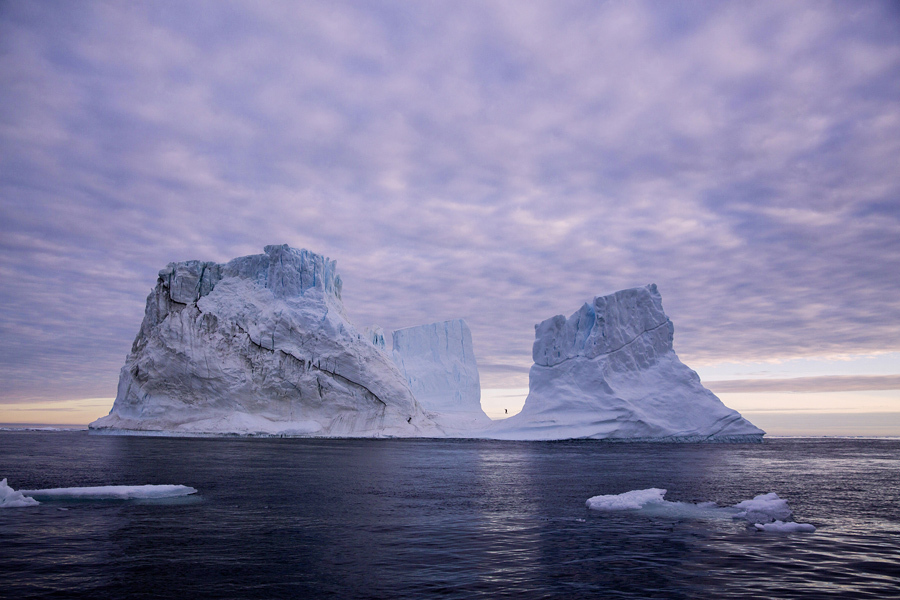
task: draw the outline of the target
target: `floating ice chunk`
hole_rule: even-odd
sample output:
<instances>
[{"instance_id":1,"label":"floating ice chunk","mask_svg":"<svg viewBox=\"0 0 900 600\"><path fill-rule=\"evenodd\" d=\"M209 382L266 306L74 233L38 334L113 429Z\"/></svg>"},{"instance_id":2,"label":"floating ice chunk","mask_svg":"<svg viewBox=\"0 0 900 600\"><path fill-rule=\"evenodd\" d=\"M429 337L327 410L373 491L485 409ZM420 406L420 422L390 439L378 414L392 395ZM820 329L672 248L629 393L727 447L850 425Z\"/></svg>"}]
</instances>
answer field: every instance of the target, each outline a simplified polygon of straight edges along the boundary
<instances>
[{"instance_id":1,"label":"floating ice chunk","mask_svg":"<svg viewBox=\"0 0 900 600\"><path fill-rule=\"evenodd\" d=\"M769 523L778 520L786 520L791 517L792 512L785 500L780 498L774 492L762 495L758 495L751 500L746 500L739 503L734 507L744 511L741 517L752 523Z\"/></svg>"},{"instance_id":2,"label":"floating ice chunk","mask_svg":"<svg viewBox=\"0 0 900 600\"><path fill-rule=\"evenodd\" d=\"M759 531L806 532L816 531L814 525L791 522L792 512L785 500L780 498L774 493L763 494L729 507L719 507L715 502L688 503L667 501L663 498L668 490L656 488L642 489L614 495L600 495L589 498L585 503L588 508L600 511L634 511L644 515L678 519L741 519L752 525Z\"/></svg>"},{"instance_id":3,"label":"floating ice chunk","mask_svg":"<svg viewBox=\"0 0 900 600\"><path fill-rule=\"evenodd\" d=\"M778 520L771 523L755 523L754 526L758 531L775 532L813 532L817 530L813 525L809 524L792 522L785 522Z\"/></svg>"},{"instance_id":4,"label":"floating ice chunk","mask_svg":"<svg viewBox=\"0 0 900 600\"><path fill-rule=\"evenodd\" d=\"M16 491L7 484L7 480L5 477L0 483L0 508L24 507L29 506L35 506L39 504L38 501L25 495L21 491Z\"/></svg>"},{"instance_id":5,"label":"floating ice chunk","mask_svg":"<svg viewBox=\"0 0 900 600\"><path fill-rule=\"evenodd\" d=\"M660 504L666 502L663 498L668 490L655 488L640 490L634 490L620 494L614 495L600 495L589 498L586 502L586 506L591 509L605 511L632 510L640 509L651 503L656 503Z\"/></svg>"},{"instance_id":6,"label":"floating ice chunk","mask_svg":"<svg viewBox=\"0 0 900 600\"><path fill-rule=\"evenodd\" d=\"M655 488L640 490L634 490L616 495L602 495L589 498L586 503L588 508L601 511L615 511L632 510L639 511L648 516L658 516L677 519L703 519L730 518L740 512L736 509L719 507L713 502L694 503L674 502L663 500L667 490Z\"/></svg>"},{"instance_id":7,"label":"floating ice chunk","mask_svg":"<svg viewBox=\"0 0 900 600\"><path fill-rule=\"evenodd\" d=\"M194 488L182 485L149 485L127 486L114 486L80 487L38 489L40 490L22 490L21 493L36 498L44 500L115 500L171 498L191 495L198 491Z\"/></svg>"}]
</instances>

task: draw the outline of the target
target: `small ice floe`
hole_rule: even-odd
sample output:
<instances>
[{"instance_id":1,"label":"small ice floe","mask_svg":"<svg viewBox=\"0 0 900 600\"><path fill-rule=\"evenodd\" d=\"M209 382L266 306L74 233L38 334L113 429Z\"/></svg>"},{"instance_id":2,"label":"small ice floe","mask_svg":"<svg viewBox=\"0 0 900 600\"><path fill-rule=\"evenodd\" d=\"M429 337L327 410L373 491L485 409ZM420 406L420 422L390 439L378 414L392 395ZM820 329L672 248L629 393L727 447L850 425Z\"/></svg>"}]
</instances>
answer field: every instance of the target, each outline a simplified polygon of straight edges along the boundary
<instances>
[{"instance_id":1,"label":"small ice floe","mask_svg":"<svg viewBox=\"0 0 900 600\"><path fill-rule=\"evenodd\" d=\"M635 511L645 515L679 519L689 518L700 519L721 519L726 518L744 520L759 531L774 532L809 532L816 531L814 525L791 522L792 513L786 501L780 498L774 493L763 494L729 507L720 507L714 502L693 503L671 502L664 499L667 490L658 488L650 488L642 490L633 490L621 494L593 496L586 501L586 506L592 510L605 511Z\"/></svg>"},{"instance_id":2,"label":"small ice floe","mask_svg":"<svg viewBox=\"0 0 900 600\"><path fill-rule=\"evenodd\" d=\"M138 486L107 486L85 487L54 488L34 490L22 490L21 493L40 500L117 500L170 498L184 496L196 493L196 489L188 486L180 485L140 485Z\"/></svg>"},{"instance_id":3,"label":"small ice floe","mask_svg":"<svg viewBox=\"0 0 900 600\"><path fill-rule=\"evenodd\" d=\"M778 520L770 523L755 523L754 526L758 531L777 532L813 532L817 529L813 525L809 524L792 522L785 522Z\"/></svg>"},{"instance_id":4,"label":"small ice floe","mask_svg":"<svg viewBox=\"0 0 900 600\"><path fill-rule=\"evenodd\" d=\"M750 500L743 501L735 505L735 508L739 509L743 512L739 516L752 523L765 523L777 520L786 520L790 518L792 514L791 510L788 506L787 501L778 497L776 493L770 493L759 495Z\"/></svg>"},{"instance_id":5,"label":"small ice floe","mask_svg":"<svg viewBox=\"0 0 900 600\"><path fill-rule=\"evenodd\" d=\"M173 498L185 496L196 493L196 489L188 486L180 485L107 486L56 488L17 491L8 486L7 480L3 479L0 483L0 507L14 507L39 505L39 500L120 500Z\"/></svg>"}]
</instances>

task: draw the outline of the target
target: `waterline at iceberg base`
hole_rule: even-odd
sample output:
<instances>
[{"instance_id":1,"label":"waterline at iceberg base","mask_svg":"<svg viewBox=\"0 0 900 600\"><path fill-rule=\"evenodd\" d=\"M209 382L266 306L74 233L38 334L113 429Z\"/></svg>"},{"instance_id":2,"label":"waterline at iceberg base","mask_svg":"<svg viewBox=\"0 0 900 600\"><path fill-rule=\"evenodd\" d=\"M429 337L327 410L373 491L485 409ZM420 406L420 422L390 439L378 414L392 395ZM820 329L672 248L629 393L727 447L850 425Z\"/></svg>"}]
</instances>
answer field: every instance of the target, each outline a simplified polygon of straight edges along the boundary
<instances>
[{"instance_id":1,"label":"waterline at iceberg base","mask_svg":"<svg viewBox=\"0 0 900 600\"><path fill-rule=\"evenodd\" d=\"M187 436L383 437L474 438L519 440L598 439L613 441L761 441L764 434L703 387L697 374L680 362L672 349L672 324L664 314L659 293L654 285L595 298L566 320L561 314L536 326L529 394L522 412L504 421L491 422L480 408L480 385L470 331L462 319L394 331L392 355L387 352L380 327L357 330L344 311L335 261L309 251L282 246L266 246L264 254L241 257L224 264L195 261L171 263L159 273L155 288L148 297L144 320L120 374L116 399L109 415L89 425L93 434Z\"/></svg>"}]
</instances>

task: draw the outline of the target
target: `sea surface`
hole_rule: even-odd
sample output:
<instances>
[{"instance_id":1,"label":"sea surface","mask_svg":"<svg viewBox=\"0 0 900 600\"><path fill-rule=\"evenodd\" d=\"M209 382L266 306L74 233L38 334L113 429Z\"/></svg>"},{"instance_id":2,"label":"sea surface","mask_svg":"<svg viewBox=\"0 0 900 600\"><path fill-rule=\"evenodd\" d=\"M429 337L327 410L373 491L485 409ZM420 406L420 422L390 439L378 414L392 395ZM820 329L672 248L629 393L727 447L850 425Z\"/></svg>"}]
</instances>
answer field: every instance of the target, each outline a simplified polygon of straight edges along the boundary
<instances>
[{"instance_id":1,"label":"sea surface","mask_svg":"<svg viewBox=\"0 0 900 600\"><path fill-rule=\"evenodd\" d=\"M112 485L181 484L197 488L197 495L164 500L97 501L49 500L36 507L0 509L0 596L7 598L701 598L900 598L900 439L771 439L762 444L612 444L592 441L528 442L421 440L193 439L89 436L86 432L20 432L0 431L0 473L14 489ZM639 511L599 512L585 508L588 497L656 487L668 489L666 500L727 506L771 491L788 500L796 521L816 525L815 533L758 532L744 521L649 515Z\"/></svg>"}]
</instances>

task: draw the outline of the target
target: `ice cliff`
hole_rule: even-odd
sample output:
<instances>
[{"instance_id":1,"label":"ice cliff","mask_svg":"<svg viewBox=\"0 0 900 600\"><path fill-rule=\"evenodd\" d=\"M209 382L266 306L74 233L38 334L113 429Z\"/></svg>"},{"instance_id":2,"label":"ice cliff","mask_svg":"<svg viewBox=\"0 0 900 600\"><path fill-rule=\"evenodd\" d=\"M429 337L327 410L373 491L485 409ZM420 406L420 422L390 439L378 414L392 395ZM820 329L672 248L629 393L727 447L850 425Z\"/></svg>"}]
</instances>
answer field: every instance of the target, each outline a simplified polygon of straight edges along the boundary
<instances>
[{"instance_id":1,"label":"ice cliff","mask_svg":"<svg viewBox=\"0 0 900 600\"><path fill-rule=\"evenodd\" d=\"M480 402L481 388L473 347L471 333L465 321L459 319L393 331L393 358L423 409L448 432L464 432L489 426L493 422L482 410Z\"/></svg>"},{"instance_id":2,"label":"ice cliff","mask_svg":"<svg viewBox=\"0 0 900 600\"><path fill-rule=\"evenodd\" d=\"M596 297L568 318L558 315L537 325L529 381L529 393L521 413L495 424L488 436L503 439L540 440L579 438L622 440L720 441L761 441L764 432L727 407L711 392L703 387L697 374L682 363L673 350L673 325L664 312L655 284Z\"/></svg>"},{"instance_id":3,"label":"ice cliff","mask_svg":"<svg viewBox=\"0 0 900 600\"><path fill-rule=\"evenodd\" d=\"M171 263L159 273L156 287L148 297L143 322L120 375L116 399L109 415L91 423L91 431L125 433L132 431L183 434L221 433L338 436L403 436L436 435L434 425L421 408L399 370L385 351L381 330L359 333L347 317L341 299L341 281L334 261L314 253L285 246L266 246L264 254L237 258L225 264L194 261Z\"/></svg>"}]
</instances>

